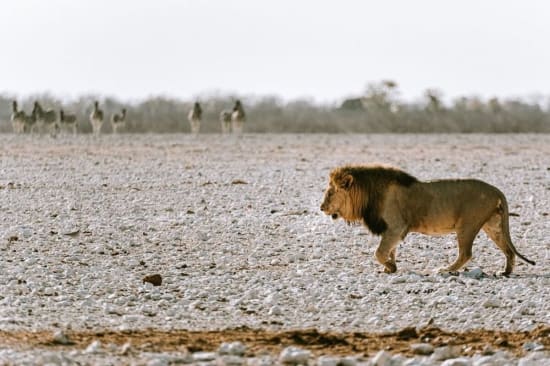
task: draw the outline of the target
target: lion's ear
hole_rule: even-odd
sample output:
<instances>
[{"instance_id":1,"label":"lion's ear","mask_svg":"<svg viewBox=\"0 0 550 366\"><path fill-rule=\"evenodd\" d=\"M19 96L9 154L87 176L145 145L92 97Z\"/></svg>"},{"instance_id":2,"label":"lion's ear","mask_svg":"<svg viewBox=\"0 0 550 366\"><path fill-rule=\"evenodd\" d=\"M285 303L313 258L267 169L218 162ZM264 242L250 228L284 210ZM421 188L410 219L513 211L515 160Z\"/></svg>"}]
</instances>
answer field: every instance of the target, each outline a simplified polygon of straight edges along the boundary
<instances>
[{"instance_id":1,"label":"lion's ear","mask_svg":"<svg viewBox=\"0 0 550 366\"><path fill-rule=\"evenodd\" d=\"M339 184L340 188L347 190L351 188L354 182L354 179L352 175L348 174L344 176L343 176L340 181Z\"/></svg>"}]
</instances>

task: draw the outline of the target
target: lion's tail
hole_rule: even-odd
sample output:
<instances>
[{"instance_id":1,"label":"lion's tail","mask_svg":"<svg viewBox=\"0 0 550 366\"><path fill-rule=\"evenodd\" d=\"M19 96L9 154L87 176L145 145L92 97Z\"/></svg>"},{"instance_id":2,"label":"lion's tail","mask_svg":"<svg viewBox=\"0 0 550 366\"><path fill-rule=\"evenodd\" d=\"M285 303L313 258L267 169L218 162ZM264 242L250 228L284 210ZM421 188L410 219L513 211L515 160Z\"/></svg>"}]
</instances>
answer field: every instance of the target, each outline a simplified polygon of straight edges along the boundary
<instances>
[{"instance_id":1,"label":"lion's tail","mask_svg":"<svg viewBox=\"0 0 550 366\"><path fill-rule=\"evenodd\" d=\"M513 244L510 234L509 225L509 213L507 201L503 193L502 195L501 193L500 204L502 211L501 224L502 222L502 231L506 242L509 247L514 253L516 255L524 261L534 266L536 263L519 253Z\"/></svg>"}]
</instances>

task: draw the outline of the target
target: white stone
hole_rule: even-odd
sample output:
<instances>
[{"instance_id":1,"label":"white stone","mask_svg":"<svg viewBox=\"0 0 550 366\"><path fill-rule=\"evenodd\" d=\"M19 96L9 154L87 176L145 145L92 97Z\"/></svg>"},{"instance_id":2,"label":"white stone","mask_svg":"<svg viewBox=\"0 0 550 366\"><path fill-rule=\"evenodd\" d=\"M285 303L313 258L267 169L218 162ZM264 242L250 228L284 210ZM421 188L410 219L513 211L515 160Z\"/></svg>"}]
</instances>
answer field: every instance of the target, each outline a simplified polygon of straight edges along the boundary
<instances>
[{"instance_id":1,"label":"white stone","mask_svg":"<svg viewBox=\"0 0 550 366\"><path fill-rule=\"evenodd\" d=\"M337 366L340 362L341 359L339 357L329 356L320 356L317 360L317 366Z\"/></svg>"},{"instance_id":2,"label":"white stone","mask_svg":"<svg viewBox=\"0 0 550 366\"><path fill-rule=\"evenodd\" d=\"M102 346L101 342L97 340L95 341L94 341L88 346L84 352L86 353L93 354L101 352Z\"/></svg>"},{"instance_id":3,"label":"white stone","mask_svg":"<svg viewBox=\"0 0 550 366\"><path fill-rule=\"evenodd\" d=\"M442 366L470 366L472 365L472 361L470 359L466 358L456 358L452 359L448 359L444 361L441 365Z\"/></svg>"},{"instance_id":4,"label":"white stone","mask_svg":"<svg viewBox=\"0 0 550 366\"><path fill-rule=\"evenodd\" d=\"M529 352L536 351L540 351L544 350L544 345L537 342L527 342L521 347L525 350Z\"/></svg>"},{"instance_id":5,"label":"white stone","mask_svg":"<svg viewBox=\"0 0 550 366\"><path fill-rule=\"evenodd\" d=\"M456 358L460 355L460 351L459 347L455 346L445 346L441 347L436 347L430 358L437 361L444 361L448 359L451 359Z\"/></svg>"},{"instance_id":6,"label":"white stone","mask_svg":"<svg viewBox=\"0 0 550 366\"><path fill-rule=\"evenodd\" d=\"M342 358L341 359L338 365L341 366L357 366L358 362L356 357L352 356L346 356Z\"/></svg>"},{"instance_id":7,"label":"white stone","mask_svg":"<svg viewBox=\"0 0 550 366\"><path fill-rule=\"evenodd\" d=\"M53 334L53 341L58 344L67 345L72 343L68 337L63 331L59 330Z\"/></svg>"},{"instance_id":8,"label":"white stone","mask_svg":"<svg viewBox=\"0 0 550 366\"><path fill-rule=\"evenodd\" d=\"M545 366L550 365L550 352L546 351L539 351L530 353L523 357L518 360L518 366L540 366L544 365Z\"/></svg>"},{"instance_id":9,"label":"white stone","mask_svg":"<svg viewBox=\"0 0 550 366\"><path fill-rule=\"evenodd\" d=\"M290 346L282 350L279 357L279 361L282 363L307 365L307 363L311 355L310 351L299 348L298 347Z\"/></svg>"},{"instance_id":10,"label":"white stone","mask_svg":"<svg viewBox=\"0 0 550 366\"><path fill-rule=\"evenodd\" d=\"M415 343L410 346L413 352L414 353L420 355L429 355L433 353L434 352L434 348L431 344L427 343Z\"/></svg>"},{"instance_id":11,"label":"white stone","mask_svg":"<svg viewBox=\"0 0 550 366\"><path fill-rule=\"evenodd\" d=\"M392 355L389 353L383 350L381 350L373 357L371 361L373 366L391 366L392 362Z\"/></svg>"},{"instance_id":12,"label":"white stone","mask_svg":"<svg viewBox=\"0 0 550 366\"><path fill-rule=\"evenodd\" d=\"M468 271L464 271L462 274L467 277L475 279L480 279L484 277L486 277L486 275L481 268L477 267Z\"/></svg>"},{"instance_id":13,"label":"white stone","mask_svg":"<svg viewBox=\"0 0 550 366\"><path fill-rule=\"evenodd\" d=\"M246 361L243 357L235 355L222 355L218 360L219 363L223 365L234 366L238 366L243 365L247 362Z\"/></svg>"},{"instance_id":14,"label":"white stone","mask_svg":"<svg viewBox=\"0 0 550 366\"><path fill-rule=\"evenodd\" d=\"M218 353L222 355L231 355L242 356L244 355L246 351L246 347L242 342L236 341L237 342L223 343L221 344L218 350Z\"/></svg>"},{"instance_id":15,"label":"white stone","mask_svg":"<svg viewBox=\"0 0 550 366\"><path fill-rule=\"evenodd\" d=\"M283 313L282 309L278 306L276 305L271 307L268 313L270 315L276 315L274 316L282 315Z\"/></svg>"},{"instance_id":16,"label":"white stone","mask_svg":"<svg viewBox=\"0 0 550 366\"><path fill-rule=\"evenodd\" d=\"M196 352L192 354L193 358L193 362L206 362L215 360L217 357L217 353L215 352Z\"/></svg>"},{"instance_id":17,"label":"white stone","mask_svg":"<svg viewBox=\"0 0 550 366\"><path fill-rule=\"evenodd\" d=\"M502 306L501 302L499 299L495 298L491 298L486 300L485 300L482 305L486 308L498 308Z\"/></svg>"}]
</instances>

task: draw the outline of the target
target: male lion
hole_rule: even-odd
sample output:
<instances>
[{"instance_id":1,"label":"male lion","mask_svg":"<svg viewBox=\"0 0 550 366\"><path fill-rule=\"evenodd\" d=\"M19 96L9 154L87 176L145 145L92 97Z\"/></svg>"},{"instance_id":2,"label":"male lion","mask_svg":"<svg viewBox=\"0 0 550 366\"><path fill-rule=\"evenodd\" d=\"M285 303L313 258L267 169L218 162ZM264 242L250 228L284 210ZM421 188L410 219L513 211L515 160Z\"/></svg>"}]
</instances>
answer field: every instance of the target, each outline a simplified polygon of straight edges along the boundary
<instances>
[{"instance_id":1,"label":"male lion","mask_svg":"<svg viewBox=\"0 0 550 366\"><path fill-rule=\"evenodd\" d=\"M336 168L330 173L328 186L325 192L321 210L334 219L342 218L348 222L362 222L373 234L383 236L375 254L378 261L385 266L385 273L396 273L395 251L398 244L410 232L417 232L430 235L436 235L456 232L458 241L458 256L454 263L442 271L458 271L472 256L472 244L480 229L484 230L506 256L506 264L502 275L508 275L512 272L516 255L529 264L536 264L518 253L511 240L509 232L509 214L507 202L503 193L495 187L481 181L472 179L456 180L442 180L422 182L403 171L389 167L368 165L370 166L347 166Z\"/></svg>"}]
</instances>

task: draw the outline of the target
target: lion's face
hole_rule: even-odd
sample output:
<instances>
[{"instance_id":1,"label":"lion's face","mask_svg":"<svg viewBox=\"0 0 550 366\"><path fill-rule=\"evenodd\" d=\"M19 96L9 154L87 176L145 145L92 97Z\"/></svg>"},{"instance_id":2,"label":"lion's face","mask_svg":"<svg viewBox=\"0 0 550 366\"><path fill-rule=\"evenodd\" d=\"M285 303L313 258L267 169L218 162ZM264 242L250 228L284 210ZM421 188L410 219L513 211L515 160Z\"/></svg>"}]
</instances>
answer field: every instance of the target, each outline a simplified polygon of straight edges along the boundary
<instances>
[{"instance_id":1,"label":"lion's face","mask_svg":"<svg viewBox=\"0 0 550 366\"><path fill-rule=\"evenodd\" d=\"M324 213L330 216L335 220L341 217L347 221L353 221L354 219L353 208L350 190L353 180L349 175L343 179L340 177L332 175L328 186L325 191L323 201L320 208Z\"/></svg>"}]
</instances>

